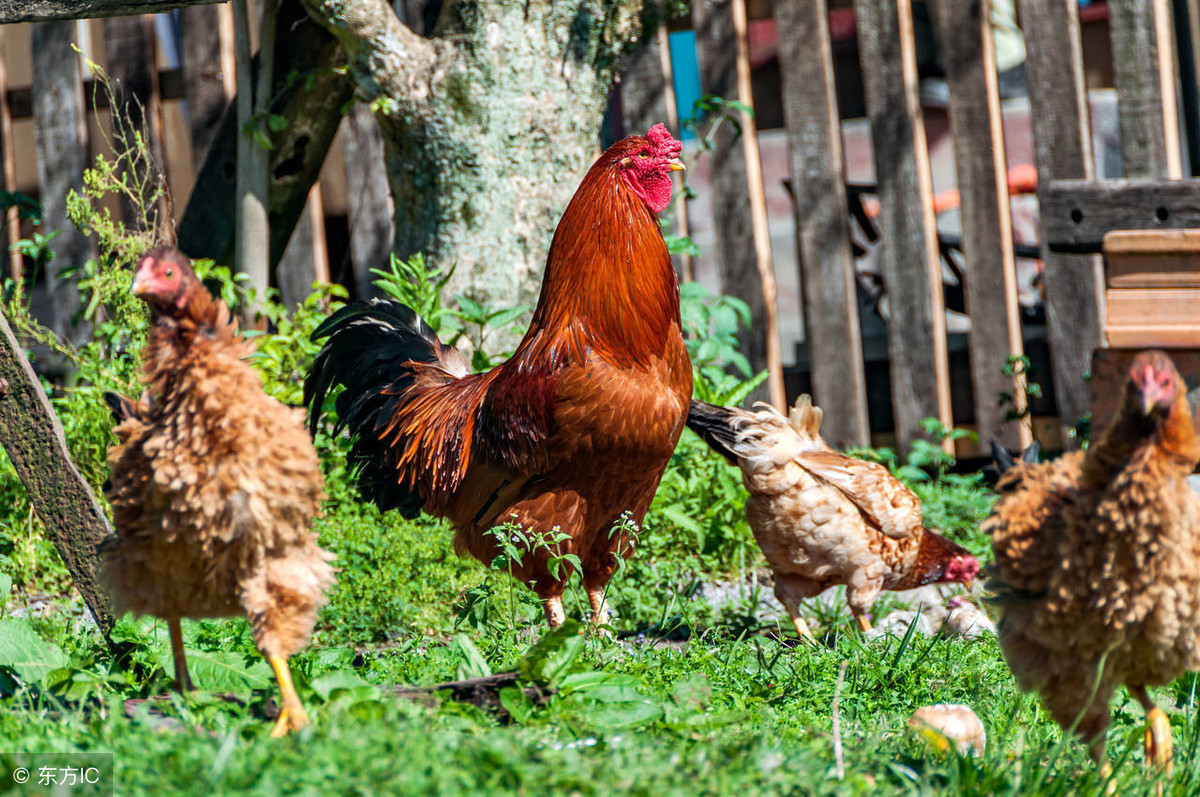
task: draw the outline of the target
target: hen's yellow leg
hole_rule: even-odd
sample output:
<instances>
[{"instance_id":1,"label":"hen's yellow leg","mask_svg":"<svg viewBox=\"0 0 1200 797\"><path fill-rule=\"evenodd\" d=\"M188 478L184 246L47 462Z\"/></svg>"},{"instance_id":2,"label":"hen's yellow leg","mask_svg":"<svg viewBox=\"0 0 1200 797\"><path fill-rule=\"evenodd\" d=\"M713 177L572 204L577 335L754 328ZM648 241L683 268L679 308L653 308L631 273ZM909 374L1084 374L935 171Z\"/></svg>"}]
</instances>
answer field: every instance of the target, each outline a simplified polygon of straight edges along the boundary
<instances>
[{"instance_id":1,"label":"hen's yellow leg","mask_svg":"<svg viewBox=\"0 0 1200 797\"><path fill-rule=\"evenodd\" d=\"M1146 766L1156 768L1169 776L1172 770L1173 746L1170 723L1164 711L1154 704L1144 687L1130 687L1131 692L1143 707L1146 713L1145 746L1145 758Z\"/></svg>"},{"instance_id":2,"label":"hen's yellow leg","mask_svg":"<svg viewBox=\"0 0 1200 797\"><path fill-rule=\"evenodd\" d=\"M168 618L167 620L175 672L175 688L181 695L192 689L186 663L180 618Z\"/></svg>"},{"instance_id":3,"label":"hen's yellow leg","mask_svg":"<svg viewBox=\"0 0 1200 797\"><path fill-rule=\"evenodd\" d=\"M798 635L803 640L810 643L816 644L817 640L811 630L804 618L797 612L791 613L791 619Z\"/></svg>"},{"instance_id":4,"label":"hen's yellow leg","mask_svg":"<svg viewBox=\"0 0 1200 797\"><path fill-rule=\"evenodd\" d=\"M861 631L864 633L868 632L872 630L872 625L866 615L856 614L855 619Z\"/></svg>"},{"instance_id":5,"label":"hen's yellow leg","mask_svg":"<svg viewBox=\"0 0 1200 797\"><path fill-rule=\"evenodd\" d=\"M280 714L271 733L272 737L283 737L290 731L298 730L309 724L309 719L300 701L293 684L286 658L276 656L269 656L268 660L272 667L279 685L281 700Z\"/></svg>"}]
</instances>

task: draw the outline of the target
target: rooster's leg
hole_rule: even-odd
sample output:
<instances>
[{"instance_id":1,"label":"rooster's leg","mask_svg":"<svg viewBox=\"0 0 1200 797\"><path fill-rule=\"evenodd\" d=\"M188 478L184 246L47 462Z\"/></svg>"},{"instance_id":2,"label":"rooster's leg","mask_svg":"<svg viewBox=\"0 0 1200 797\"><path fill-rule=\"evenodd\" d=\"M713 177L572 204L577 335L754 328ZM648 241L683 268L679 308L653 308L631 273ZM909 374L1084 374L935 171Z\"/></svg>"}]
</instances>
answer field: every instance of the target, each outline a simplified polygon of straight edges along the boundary
<instances>
[{"instance_id":1,"label":"rooster's leg","mask_svg":"<svg viewBox=\"0 0 1200 797\"><path fill-rule=\"evenodd\" d=\"M1145 746L1145 758L1146 766L1156 768L1169 776L1171 774L1173 747L1170 723L1162 709L1156 706L1143 686L1129 687L1132 694L1143 707L1146 713Z\"/></svg>"},{"instance_id":2,"label":"rooster's leg","mask_svg":"<svg viewBox=\"0 0 1200 797\"><path fill-rule=\"evenodd\" d=\"M175 674L175 688L181 695L192 689L186 663L180 618L168 618L167 623L169 631Z\"/></svg>"},{"instance_id":3,"label":"rooster's leg","mask_svg":"<svg viewBox=\"0 0 1200 797\"><path fill-rule=\"evenodd\" d=\"M309 719L299 699L292 681L288 664L286 658L273 655L267 657L273 669L280 689L281 701L280 713L276 723L271 733L272 737L283 737L290 731L298 730L309 724Z\"/></svg>"},{"instance_id":4,"label":"rooster's leg","mask_svg":"<svg viewBox=\"0 0 1200 797\"><path fill-rule=\"evenodd\" d=\"M551 629L557 628L562 625L565 620L565 612L563 606L561 595L552 595L544 598L544 608L548 623Z\"/></svg>"}]
</instances>

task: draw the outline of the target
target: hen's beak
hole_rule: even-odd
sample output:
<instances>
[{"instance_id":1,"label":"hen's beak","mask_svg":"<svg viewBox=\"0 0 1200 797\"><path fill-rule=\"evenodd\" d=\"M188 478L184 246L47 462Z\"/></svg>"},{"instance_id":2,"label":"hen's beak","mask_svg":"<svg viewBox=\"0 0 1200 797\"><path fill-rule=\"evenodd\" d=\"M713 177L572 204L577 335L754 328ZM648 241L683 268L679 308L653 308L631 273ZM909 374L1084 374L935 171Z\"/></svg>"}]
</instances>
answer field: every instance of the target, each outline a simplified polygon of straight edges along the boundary
<instances>
[{"instance_id":1,"label":"hen's beak","mask_svg":"<svg viewBox=\"0 0 1200 797\"><path fill-rule=\"evenodd\" d=\"M146 290L149 279L145 274L147 273L139 269L135 276L132 284L131 291L135 296L142 296Z\"/></svg>"},{"instance_id":2,"label":"hen's beak","mask_svg":"<svg viewBox=\"0 0 1200 797\"><path fill-rule=\"evenodd\" d=\"M668 160L668 171L682 171L686 169L686 167L679 157Z\"/></svg>"}]
</instances>

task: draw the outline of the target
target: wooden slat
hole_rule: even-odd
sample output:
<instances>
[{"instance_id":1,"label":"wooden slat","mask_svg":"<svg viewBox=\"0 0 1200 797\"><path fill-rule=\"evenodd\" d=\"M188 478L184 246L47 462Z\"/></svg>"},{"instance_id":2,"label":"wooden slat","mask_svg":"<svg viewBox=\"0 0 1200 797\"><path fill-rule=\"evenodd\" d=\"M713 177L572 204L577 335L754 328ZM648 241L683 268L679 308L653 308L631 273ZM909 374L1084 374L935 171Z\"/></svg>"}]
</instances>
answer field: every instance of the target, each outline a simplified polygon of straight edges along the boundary
<instances>
[{"instance_id":1,"label":"wooden slat","mask_svg":"<svg viewBox=\"0 0 1200 797\"><path fill-rule=\"evenodd\" d=\"M319 184L315 184L309 196L309 201L294 229L285 251L276 268L276 278L281 300L286 307L293 308L303 303L312 291L315 282L329 282L327 247L324 232L323 206Z\"/></svg>"},{"instance_id":2,"label":"wooden slat","mask_svg":"<svg viewBox=\"0 0 1200 797\"><path fill-rule=\"evenodd\" d=\"M1113 230L1149 230L1200 228L1200 180L1184 180L1056 180L1039 183L1040 208L1043 237L1052 252L1100 252L1106 234Z\"/></svg>"},{"instance_id":3,"label":"wooden slat","mask_svg":"<svg viewBox=\"0 0 1200 797\"><path fill-rule=\"evenodd\" d=\"M95 548L98 542L112 533L104 511L70 458L61 424L4 315L0 311L0 440L27 493L29 500L72 577L74 584L106 637L113 624L110 603L98 580Z\"/></svg>"},{"instance_id":4,"label":"wooden slat","mask_svg":"<svg viewBox=\"0 0 1200 797\"><path fill-rule=\"evenodd\" d=\"M63 21L36 24L33 28L33 75L35 131L37 141L39 182L42 207L42 229L60 232L49 244L56 256L49 267L50 327L62 338L80 343L86 335L81 326L72 324L72 317L80 309L80 298L76 281L61 279L64 270L81 266L93 253L89 240L66 218L66 197L70 190L81 191L83 174L87 158L84 127L84 108L78 58L71 48L74 41L75 22Z\"/></svg>"},{"instance_id":5,"label":"wooden slat","mask_svg":"<svg viewBox=\"0 0 1200 797\"><path fill-rule=\"evenodd\" d=\"M372 268L387 270L394 237L394 215L384 161L384 145L378 124L366 106L359 102L348 114L342 128L344 142L348 189L350 253L356 295L360 300L374 295Z\"/></svg>"},{"instance_id":6,"label":"wooden slat","mask_svg":"<svg viewBox=\"0 0 1200 797\"><path fill-rule=\"evenodd\" d=\"M1001 393L1013 394L1018 411L1025 406L1023 377L1014 381L1002 372L1008 357L1023 354L1002 125L988 0L937 1L939 30L954 33L944 37L946 70L949 84L949 108L961 209L966 307L971 320L969 343L976 426L982 440L1000 440L1005 446L1022 450L1032 442L1031 430L1024 424L1008 422L997 398Z\"/></svg>"},{"instance_id":7,"label":"wooden slat","mask_svg":"<svg viewBox=\"0 0 1200 797\"><path fill-rule=\"evenodd\" d=\"M933 211L931 177L922 116L918 105L916 62L910 0L855 0L860 50L879 190L883 272L890 311L888 334L893 413L900 447L906 450L919 435L919 422L927 417L938 418L943 424L952 425L947 347L942 282Z\"/></svg>"},{"instance_id":8,"label":"wooden slat","mask_svg":"<svg viewBox=\"0 0 1200 797\"><path fill-rule=\"evenodd\" d=\"M767 336L762 324L767 315L757 260L745 156L741 141L735 140L732 125L726 123L716 132L713 151L702 156L710 159L713 222L716 234L716 257L720 278L721 291L745 301L750 308L755 327L744 334L741 347L755 371L767 368ZM737 43L733 23L731 3L692 3L692 21L695 32L701 87L704 92L730 98L737 96ZM769 391L763 387L752 397L761 400L769 399Z\"/></svg>"},{"instance_id":9,"label":"wooden slat","mask_svg":"<svg viewBox=\"0 0 1200 797\"><path fill-rule=\"evenodd\" d=\"M17 191L15 148L13 137L12 118L8 101L7 78L7 68L5 60L4 31L0 28L0 175L3 179L3 189L10 192ZM14 206L5 213L3 243L9 265L8 276L18 283L24 279L23 260L22 254L10 248L20 237L19 209Z\"/></svg>"},{"instance_id":10,"label":"wooden slat","mask_svg":"<svg viewBox=\"0 0 1200 797\"><path fill-rule=\"evenodd\" d=\"M1159 326L1129 325L1107 326L1105 332L1107 345L1112 347L1145 349L1152 348L1200 347L1200 327L1188 324L1176 324Z\"/></svg>"},{"instance_id":11,"label":"wooden slat","mask_svg":"<svg viewBox=\"0 0 1200 797\"><path fill-rule=\"evenodd\" d=\"M226 0L0 0L0 24L122 16L144 13L158 13L189 5L222 2Z\"/></svg>"},{"instance_id":12,"label":"wooden slat","mask_svg":"<svg viewBox=\"0 0 1200 797\"><path fill-rule=\"evenodd\" d=\"M1113 288L1106 291L1107 321L1111 327L1126 325L1151 326L1174 326L1191 324L1200 329L1200 289L1170 288Z\"/></svg>"},{"instance_id":13,"label":"wooden slat","mask_svg":"<svg viewBox=\"0 0 1200 797\"><path fill-rule=\"evenodd\" d=\"M1114 231L1105 235L1103 246L1105 257L1106 283L1111 288L1200 288L1200 230Z\"/></svg>"},{"instance_id":14,"label":"wooden slat","mask_svg":"<svg viewBox=\"0 0 1200 797\"><path fill-rule=\"evenodd\" d=\"M785 119L787 129L800 280L803 296L806 337L812 365L812 384L816 403L827 410L821 434L836 448L869 446L870 438L864 368L845 187L840 120L837 110L826 0L775 0L774 8L778 29Z\"/></svg>"},{"instance_id":15,"label":"wooden slat","mask_svg":"<svg viewBox=\"0 0 1200 797\"><path fill-rule=\"evenodd\" d=\"M1019 0L1019 10L1027 48L1026 70L1030 97L1030 115L1033 127L1043 243L1052 239L1047 219L1047 186L1054 180L1091 177L1093 168L1083 75L1077 0ZM1069 429L1088 411L1089 397L1085 375L1092 351L1102 344L1102 270L1098 257L1073 257L1048 251L1043 258L1046 266L1044 277L1047 323L1056 400L1064 429ZM1062 442L1069 447L1078 446L1076 439L1069 437Z\"/></svg>"},{"instance_id":16,"label":"wooden slat","mask_svg":"<svg viewBox=\"0 0 1200 797\"><path fill-rule=\"evenodd\" d=\"M1114 80L1117 89L1123 168L1126 177L1179 178L1182 172L1171 17L1168 0L1108 0Z\"/></svg>"},{"instance_id":17,"label":"wooden slat","mask_svg":"<svg viewBox=\"0 0 1200 797\"><path fill-rule=\"evenodd\" d=\"M229 6L195 6L183 9L180 15L183 72L194 163L202 163L219 127L222 115L235 91L233 86L234 68L232 61L232 19Z\"/></svg>"},{"instance_id":18,"label":"wooden slat","mask_svg":"<svg viewBox=\"0 0 1200 797\"><path fill-rule=\"evenodd\" d=\"M768 374L766 385L771 404L782 412L787 412L787 402L784 384L781 346L778 329L778 303L777 286L773 264L760 149L753 111L754 104L751 77L746 0L731 0L734 28L737 41L737 98L747 108L739 113L743 136L742 141L746 165L747 183L756 269L762 286L764 317L754 324L762 326L765 340L765 357Z\"/></svg>"},{"instance_id":19,"label":"wooden slat","mask_svg":"<svg viewBox=\"0 0 1200 797\"><path fill-rule=\"evenodd\" d=\"M162 116L162 103L157 80L157 48L152 16L143 15L105 19L103 25L109 75L117 107L112 110L124 119L113 119L114 133L113 144L119 152L131 151L135 145L134 136L139 133L145 136L155 163L160 165L166 163L163 154L164 138ZM121 200L125 224L135 227L143 212L129 197L122 195ZM160 211L160 219L166 220L165 196Z\"/></svg>"},{"instance_id":20,"label":"wooden slat","mask_svg":"<svg viewBox=\"0 0 1200 797\"><path fill-rule=\"evenodd\" d=\"M655 124L667 121L666 88L662 67L659 36L644 36L634 51L624 57L620 72L620 87L622 136L643 134ZM648 7L654 4L647 2Z\"/></svg>"}]
</instances>

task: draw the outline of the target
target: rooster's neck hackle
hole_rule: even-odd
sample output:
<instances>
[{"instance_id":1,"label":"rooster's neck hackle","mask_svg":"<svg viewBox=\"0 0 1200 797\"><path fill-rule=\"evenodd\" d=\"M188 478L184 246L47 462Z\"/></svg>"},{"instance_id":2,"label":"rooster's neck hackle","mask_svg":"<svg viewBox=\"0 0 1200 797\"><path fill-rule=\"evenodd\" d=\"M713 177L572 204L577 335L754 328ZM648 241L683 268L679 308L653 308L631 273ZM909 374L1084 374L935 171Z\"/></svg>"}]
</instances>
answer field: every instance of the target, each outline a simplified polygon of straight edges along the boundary
<instances>
[{"instance_id":1,"label":"rooster's neck hackle","mask_svg":"<svg viewBox=\"0 0 1200 797\"><path fill-rule=\"evenodd\" d=\"M679 335L680 323L678 282L655 215L629 185L619 168L619 153L609 152L593 165L562 216L552 241L540 296L527 337L517 354L547 347L552 358L582 359L590 350L623 366L639 365L647 352L663 352L673 331Z\"/></svg>"}]
</instances>

